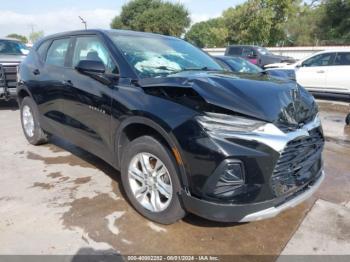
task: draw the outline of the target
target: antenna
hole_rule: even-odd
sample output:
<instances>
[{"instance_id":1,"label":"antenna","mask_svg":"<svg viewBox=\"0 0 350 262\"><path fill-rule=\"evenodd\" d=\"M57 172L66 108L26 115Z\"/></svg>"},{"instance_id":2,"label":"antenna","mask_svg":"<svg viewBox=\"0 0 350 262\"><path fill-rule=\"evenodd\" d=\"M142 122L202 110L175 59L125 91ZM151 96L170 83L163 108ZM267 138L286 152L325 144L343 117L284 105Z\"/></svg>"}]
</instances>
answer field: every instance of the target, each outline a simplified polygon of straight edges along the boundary
<instances>
[{"instance_id":1,"label":"antenna","mask_svg":"<svg viewBox=\"0 0 350 262\"><path fill-rule=\"evenodd\" d=\"M87 22L80 16L78 16L82 23L84 24L85 30L87 30Z\"/></svg>"}]
</instances>

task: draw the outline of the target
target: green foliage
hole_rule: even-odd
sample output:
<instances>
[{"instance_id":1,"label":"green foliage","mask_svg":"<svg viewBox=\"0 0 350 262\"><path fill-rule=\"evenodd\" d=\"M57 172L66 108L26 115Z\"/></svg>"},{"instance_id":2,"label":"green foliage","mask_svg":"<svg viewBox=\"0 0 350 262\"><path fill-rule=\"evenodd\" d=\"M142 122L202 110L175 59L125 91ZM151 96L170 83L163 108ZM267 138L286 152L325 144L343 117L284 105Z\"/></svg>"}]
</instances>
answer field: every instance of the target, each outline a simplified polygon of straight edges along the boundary
<instances>
[{"instance_id":1,"label":"green foliage","mask_svg":"<svg viewBox=\"0 0 350 262\"><path fill-rule=\"evenodd\" d=\"M185 34L185 39L190 42L201 48L205 47L209 48L226 46L227 42L228 34L228 30L225 26L224 21L221 17L216 19L211 19L207 21L197 23L193 25L189 31Z\"/></svg>"},{"instance_id":2,"label":"green foliage","mask_svg":"<svg viewBox=\"0 0 350 262\"><path fill-rule=\"evenodd\" d=\"M113 19L111 24L111 28L118 29L127 29L139 31L159 33L162 34L176 36L180 36L184 33L186 28L190 25L189 13L182 4L175 4L167 2L163 2L162 0L133 0L123 6L121 14Z\"/></svg>"},{"instance_id":3,"label":"green foliage","mask_svg":"<svg viewBox=\"0 0 350 262\"><path fill-rule=\"evenodd\" d=\"M226 26L229 30L228 40L232 43L247 43L265 45L275 45L285 40L286 36L285 27L290 16L295 14L300 1L286 0L248 0L248 1L234 8L230 8L223 13L223 18L224 16Z\"/></svg>"},{"instance_id":4,"label":"green foliage","mask_svg":"<svg viewBox=\"0 0 350 262\"><path fill-rule=\"evenodd\" d=\"M295 16L291 17L286 25L287 34L288 42L292 45L299 46L318 45L320 41L320 30L319 25L322 15L321 9L308 6L309 5L302 5Z\"/></svg>"},{"instance_id":5,"label":"green foliage","mask_svg":"<svg viewBox=\"0 0 350 262\"><path fill-rule=\"evenodd\" d=\"M287 45L350 44L350 0L314 0L310 1L296 0L247 0L243 4L232 7L224 11L221 17L194 24L185 35L185 39L200 47L223 47L229 44L254 44L266 46ZM154 32L168 35L181 36L190 24L189 14L182 4L174 4L160 0L132 0L123 6L121 14L113 19L110 27L114 28L127 29L150 32Z\"/></svg>"},{"instance_id":6,"label":"green foliage","mask_svg":"<svg viewBox=\"0 0 350 262\"><path fill-rule=\"evenodd\" d=\"M344 44L350 42L350 0L324 0L320 7L320 12L322 15L319 24L320 36L321 40L325 41L332 44Z\"/></svg>"},{"instance_id":7,"label":"green foliage","mask_svg":"<svg viewBox=\"0 0 350 262\"><path fill-rule=\"evenodd\" d=\"M6 36L9 38L13 38L18 40L25 44L29 43L28 42L27 36L26 38L25 36L13 33L14 34L10 34Z\"/></svg>"},{"instance_id":8,"label":"green foliage","mask_svg":"<svg viewBox=\"0 0 350 262\"><path fill-rule=\"evenodd\" d=\"M30 41L34 44L35 42L44 37L44 32L42 31L35 31L33 32L29 35L29 37Z\"/></svg>"}]
</instances>

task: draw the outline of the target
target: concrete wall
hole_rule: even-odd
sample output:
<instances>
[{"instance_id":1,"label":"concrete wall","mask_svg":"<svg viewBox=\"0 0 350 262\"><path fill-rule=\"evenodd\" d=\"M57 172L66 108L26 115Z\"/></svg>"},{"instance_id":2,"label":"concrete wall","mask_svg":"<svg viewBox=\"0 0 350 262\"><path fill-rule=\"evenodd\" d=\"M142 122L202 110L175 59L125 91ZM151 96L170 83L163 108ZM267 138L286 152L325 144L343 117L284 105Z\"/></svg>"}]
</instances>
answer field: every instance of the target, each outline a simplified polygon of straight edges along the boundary
<instances>
[{"instance_id":1,"label":"concrete wall","mask_svg":"<svg viewBox=\"0 0 350 262\"><path fill-rule=\"evenodd\" d=\"M268 47L267 49L276 54L281 55L288 56L292 57L296 59L301 59L319 51L337 49L349 49L350 51L350 46L317 46L313 47ZM226 48L206 48L208 49L203 49L212 55L224 55L225 49Z\"/></svg>"}]
</instances>

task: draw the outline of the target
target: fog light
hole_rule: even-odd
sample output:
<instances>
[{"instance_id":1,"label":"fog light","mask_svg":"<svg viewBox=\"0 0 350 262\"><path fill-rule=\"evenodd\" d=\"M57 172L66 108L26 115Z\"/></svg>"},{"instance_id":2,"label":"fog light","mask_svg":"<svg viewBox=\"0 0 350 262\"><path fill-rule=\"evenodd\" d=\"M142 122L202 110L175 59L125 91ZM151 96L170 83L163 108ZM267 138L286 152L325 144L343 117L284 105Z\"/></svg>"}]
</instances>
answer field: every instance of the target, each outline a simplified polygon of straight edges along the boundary
<instances>
[{"instance_id":1,"label":"fog light","mask_svg":"<svg viewBox=\"0 0 350 262\"><path fill-rule=\"evenodd\" d=\"M207 184L207 192L211 195L216 197L225 199L230 198L236 195L241 193L240 189L245 182L244 177L244 170L243 163L237 160L226 160L218 167L212 176L208 179Z\"/></svg>"},{"instance_id":2,"label":"fog light","mask_svg":"<svg viewBox=\"0 0 350 262\"><path fill-rule=\"evenodd\" d=\"M239 163L229 163L223 173L219 182L221 181L224 183L232 185L243 184L244 182L243 174L241 164Z\"/></svg>"}]
</instances>

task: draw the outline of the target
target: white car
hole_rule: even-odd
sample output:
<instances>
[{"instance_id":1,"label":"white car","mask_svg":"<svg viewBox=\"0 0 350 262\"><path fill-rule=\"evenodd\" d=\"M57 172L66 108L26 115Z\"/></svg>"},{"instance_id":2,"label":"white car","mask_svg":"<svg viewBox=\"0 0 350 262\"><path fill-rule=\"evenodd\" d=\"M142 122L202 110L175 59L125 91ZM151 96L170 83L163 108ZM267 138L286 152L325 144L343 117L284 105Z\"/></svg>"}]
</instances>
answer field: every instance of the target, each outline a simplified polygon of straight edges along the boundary
<instances>
[{"instance_id":1,"label":"white car","mask_svg":"<svg viewBox=\"0 0 350 262\"><path fill-rule=\"evenodd\" d=\"M293 64L284 66L278 69L289 70L295 70L296 81L311 92L324 92L336 94L350 94L350 49L344 50L331 50L319 52L312 55Z\"/></svg>"}]
</instances>

